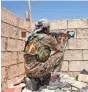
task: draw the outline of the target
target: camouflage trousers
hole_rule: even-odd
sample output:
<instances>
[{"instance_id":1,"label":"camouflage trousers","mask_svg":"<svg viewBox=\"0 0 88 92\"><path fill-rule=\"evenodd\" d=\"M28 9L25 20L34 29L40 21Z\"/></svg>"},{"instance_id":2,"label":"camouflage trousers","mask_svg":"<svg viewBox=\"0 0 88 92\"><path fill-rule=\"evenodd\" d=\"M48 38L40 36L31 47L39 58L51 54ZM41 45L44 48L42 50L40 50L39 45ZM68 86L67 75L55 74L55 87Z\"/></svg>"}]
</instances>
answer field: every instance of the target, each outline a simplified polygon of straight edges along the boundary
<instances>
[{"instance_id":1,"label":"camouflage trousers","mask_svg":"<svg viewBox=\"0 0 88 92\"><path fill-rule=\"evenodd\" d=\"M25 54L24 56L25 62L25 69L26 75L31 77L35 77L44 78L42 77L47 75L47 74L56 71L54 72L59 72L61 67L61 62L63 58L63 53L62 52L58 52L50 56L46 62L44 63L40 62L36 59L36 55Z\"/></svg>"}]
</instances>

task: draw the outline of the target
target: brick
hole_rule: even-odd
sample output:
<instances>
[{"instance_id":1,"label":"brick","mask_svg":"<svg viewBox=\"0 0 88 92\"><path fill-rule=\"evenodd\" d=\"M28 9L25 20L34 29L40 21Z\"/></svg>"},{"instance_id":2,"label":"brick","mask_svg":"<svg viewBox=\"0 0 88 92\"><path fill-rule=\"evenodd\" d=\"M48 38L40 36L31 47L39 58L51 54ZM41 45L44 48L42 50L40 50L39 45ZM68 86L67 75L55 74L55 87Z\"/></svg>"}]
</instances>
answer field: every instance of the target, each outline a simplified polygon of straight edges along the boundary
<instances>
[{"instance_id":1,"label":"brick","mask_svg":"<svg viewBox=\"0 0 88 92\"><path fill-rule=\"evenodd\" d=\"M5 67L2 67L1 70L1 80L3 83L4 79L5 81L6 75Z\"/></svg>"},{"instance_id":2,"label":"brick","mask_svg":"<svg viewBox=\"0 0 88 92\"><path fill-rule=\"evenodd\" d=\"M1 51L6 51L6 44L7 40L6 42L7 39L3 37L1 37Z\"/></svg>"},{"instance_id":3,"label":"brick","mask_svg":"<svg viewBox=\"0 0 88 92\"><path fill-rule=\"evenodd\" d=\"M67 50L66 52L65 50L64 56L64 60L82 60L82 50Z\"/></svg>"},{"instance_id":4,"label":"brick","mask_svg":"<svg viewBox=\"0 0 88 92\"><path fill-rule=\"evenodd\" d=\"M69 62L69 71L83 71L81 70L86 69L88 72L88 61L73 61Z\"/></svg>"},{"instance_id":5,"label":"brick","mask_svg":"<svg viewBox=\"0 0 88 92\"><path fill-rule=\"evenodd\" d=\"M18 52L18 62L24 62L24 53L22 52Z\"/></svg>"},{"instance_id":6,"label":"brick","mask_svg":"<svg viewBox=\"0 0 88 92\"><path fill-rule=\"evenodd\" d=\"M23 74L24 72L25 74L24 63L20 63L19 66L19 75Z\"/></svg>"},{"instance_id":7,"label":"brick","mask_svg":"<svg viewBox=\"0 0 88 92\"><path fill-rule=\"evenodd\" d=\"M50 27L51 30L56 29L67 29L67 20L53 20L55 21L50 21L50 26L51 28Z\"/></svg>"},{"instance_id":8,"label":"brick","mask_svg":"<svg viewBox=\"0 0 88 92\"><path fill-rule=\"evenodd\" d=\"M88 29L77 29L77 38L88 38Z\"/></svg>"},{"instance_id":9,"label":"brick","mask_svg":"<svg viewBox=\"0 0 88 92\"><path fill-rule=\"evenodd\" d=\"M68 47L66 48L71 49L88 49L88 39L70 39L68 43Z\"/></svg>"},{"instance_id":10,"label":"brick","mask_svg":"<svg viewBox=\"0 0 88 92\"><path fill-rule=\"evenodd\" d=\"M88 60L88 50L83 50L83 60Z\"/></svg>"},{"instance_id":11,"label":"brick","mask_svg":"<svg viewBox=\"0 0 88 92\"><path fill-rule=\"evenodd\" d=\"M11 66L10 67L7 71L8 73L8 79L10 79L19 75L19 71L18 73L19 69L18 65L13 65Z\"/></svg>"},{"instance_id":12,"label":"brick","mask_svg":"<svg viewBox=\"0 0 88 92\"><path fill-rule=\"evenodd\" d=\"M1 92L6 92L7 86L6 82L2 82L1 85Z\"/></svg>"},{"instance_id":13,"label":"brick","mask_svg":"<svg viewBox=\"0 0 88 92\"><path fill-rule=\"evenodd\" d=\"M1 66L4 66L11 65L11 57L12 53L10 52L2 52L1 55Z\"/></svg>"},{"instance_id":14,"label":"brick","mask_svg":"<svg viewBox=\"0 0 88 92\"><path fill-rule=\"evenodd\" d=\"M68 61L63 61L62 64L61 71L68 71Z\"/></svg>"},{"instance_id":15,"label":"brick","mask_svg":"<svg viewBox=\"0 0 88 92\"><path fill-rule=\"evenodd\" d=\"M17 51L17 40L13 39L8 39L7 42L7 50L10 51Z\"/></svg>"},{"instance_id":16,"label":"brick","mask_svg":"<svg viewBox=\"0 0 88 92\"><path fill-rule=\"evenodd\" d=\"M87 19L74 19L72 20L68 20L68 28L88 28Z\"/></svg>"}]
</instances>

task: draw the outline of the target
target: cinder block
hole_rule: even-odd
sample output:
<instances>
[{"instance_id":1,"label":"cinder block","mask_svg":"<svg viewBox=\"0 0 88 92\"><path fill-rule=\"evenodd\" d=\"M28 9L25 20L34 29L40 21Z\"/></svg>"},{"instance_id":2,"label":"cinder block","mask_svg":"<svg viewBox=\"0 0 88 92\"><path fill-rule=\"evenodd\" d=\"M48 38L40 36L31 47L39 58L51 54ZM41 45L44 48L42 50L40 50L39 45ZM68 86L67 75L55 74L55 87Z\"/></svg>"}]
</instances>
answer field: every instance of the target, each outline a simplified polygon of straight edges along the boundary
<instances>
[{"instance_id":1,"label":"cinder block","mask_svg":"<svg viewBox=\"0 0 88 92\"><path fill-rule=\"evenodd\" d=\"M88 49L88 39L70 39L68 43L68 47L66 48L71 49Z\"/></svg>"},{"instance_id":2,"label":"cinder block","mask_svg":"<svg viewBox=\"0 0 88 92\"><path fill-rule=\"evenodd\" d=\"M26 77L26 74L24 73L20 75L19 74L19 79L24 79L22 78Z\"/></svg>"},{"instance_id":3,"label":"cinder block","mask_svg":"<svg viewBox=\"0 0 88 92\"><path fill-rule=\"evenodd\" d=\"M88 50L83 50L83 60L88 60Z\"/></svg>"},{"instance_id":4,"label":"cinder block","mask_svg":"<svg viewBox=\"0 0 88 92\"><path fill-rule=\"evenodd\" d=\"M18 52L18 62L24 62L24 53L22 52Z\"/></svg>"},{"instance_id":5,"label":"cinder block","mask_svg":"<svg viewBox=\"0 0 88 92\"><path fill-rule=\"evenodd\" d=\"M53 20L55 21L50 21L50 26L51 28L50 27L51 30L56 29L67 29L67 20Z\"/></svg>"},{"instance_id":6,"label":"cinder block","mask_svg":"<svg viewBox=\"0 0 88 92\"><path fill-rule=\"evenodd\" d=\"M9 80L7 80L7 85L10 86L10 84L14 84L13 85L19 82L17 82L19 79L19 77L14 77L16 78L12 78Z\"/></svg>"},{"instance_id":7,"label":"cinder block","mask_svg":"<svg viewBox=\"0 0 88 92\"><path fill-rule=\"evenodd\" d=\"M10 51L23 51L24 50L25 42L26 41L12 39L8 39L7 42L7 50Z\"/></svg>"},{"instance_id":8,"label":"cinder block","mask_svg":"<svg viewBox=\"0 0 88 92\"><path fill-rule=\"evenodd\" d=\"M11 65L11 61L12 63L11 59L12 53L10 52L2 52L1 55L1 66L6 66Z\"/></svg>"},{"instance_id":9,"label":"cinder block","mask_svg":"<svg viewBox=\"0 0 88 92\"><path fill-rule=\"evenodd\" d=\"M17 50L19 51L23 51L24 50L25 42L26 41L18 40L17 41L16 45L17 43Z\"/></svg>"},{"instance_id":10,"label":"cinder block","mask_svg":"<svg viewBox=\"0 0 88 92\"><path fill-rule=\"evenodd\" d=\"M77 29L77 38L88 38L88 29Z\"/></svg>"},{"instance_id":11,"label":"cinder block","mask_svg":"<svg viewBox=\"0 0 88 92\"><path fill-rule=\"evenodd\" d=\"M11 29L6 31L10 32L9 33L9 37L11 38L15 38L18 39L19 37L18 32L19 34L19 28L9 25Z\"/></svg>"},{"instance_id":12,"label":"cinder block","mask_svg":"<svg viewBox=\"0 0 88 92\"><path fill-rule=\"evenodd\" d=\"M39 24L37 23L39 22L32 22L31 27L33 31L35 29L35 25Z\"/></svg>"},{"instance_id":13,"label":"cinder block","mask_svg":"<svg viewBox=\"0 0 88 92\"><path fill-rule=\"evenodd\" d=\"M1 20L5 22L8 20L6 20L7 16L7 13L5 8L1 8Z\"/></svg>"},{"instance_id":14,"label":"cinder block","mask_svg":"<svg viewBox=\"0 0 88 92\"><path fill-rule=\"evenodd\" d=\"M20 63L19 66L19 75L23 74L24 72L25 74L24 63Z\"/></svg>"},{"instance_id":15,"label":"cinder block","mask_svg":"<svg viewBox=\"0 0 88 92\"><path fill-rule=\"evenodd\" d=\"M2 8L1 11L2 11L1 14L1 20L10 24L13 25L17 26L18 25L18 21L20 18L16 16L16 15L4 8Z\"/></svg>"},{"instance_id":16,"label":"cinder block","mask_svg":"<svg viewBox=\"0 0 88 92\"><path fill-rule=\"evenodd\" d=\"M6 46L7 48L6 41L7 43L7 38L1 37L1 51L6 51Z\"/></svg>"},{"instance_id":17,"label":"cinder block","mask_svg":"<svg viewBox=\"0 0 88 92\"><path fill-rule=\"evenodd\" d=\"M87 19L74 19L72 20L68 20L68 28L88 28L88 26Z\"/></svg>"},{"instance_id":18,"label":"cinder block","mask_svg":"<svg viewBox=\"0 0 88 92\"><path fill-rule=\"evenodd\" d=\"M64 56L64 60L82 60L82 50L67 50L66 52L65 50Z\"/></svg>"},{"instance_id":19,"label":"cinder block","mask_svg":"<svg viewBox=\"0 0 88 92\"><path fill-rule=\"evenodd\" d=\"M3 22L1 22L1 36L8 37L9 37L9 31L11 30L11 26L10 25Z\"/></svg>"},{"instance_id":20,"label":"cinder block","mask_svg":"<svg viewBox=\"0 0 88 92\"><path fill-rule=\"evenodd\" d=\"M26 20L21 18L17 16L11 12L7 10L4 8L2 8L1 11L2 11L1 14L1 20L15 26L25 29L28 31L31 31L31 26L30 22L26 21Z\"/></svg>"},{"instance_id":21,"label":"cinder block","mask_svg":"<svg viewBox=\"0 0 88 92\"><path fill-rule=\"evenodd\" d=\"M17 52L12 52L11 55L11 66L13 64L17 64L18 60L18 56Z\"/></svg>"},{"instance_id":22,"label":"cinder block","mask_svg":"<svg viewBox=\"0 0 88 92\"><path fill-rule=\"evenodd\" d=\"M62 61L62 64L61 71L68 71L68 61Z\"/></svg>"},{"instance_id":23,"label":"cinder block","mask_svg":"<svg viewBox=\"0 0 88 92\"><path fill-rule=\"evenodd\" d=\"M19 30L18 28L10 25L11 24L7 24L3 22L2 21L1 28L1 36L14 38L18 38L18 34Z\"/></svg>"},{"instance_id":24,"label":"cinder block","mask_svg":"<svg viewBox=\"0 0 88 92\"><path fill-rule=\"evenodd\" d=\"M1 85L1 92L6 92L7 87L7 83L6 82L2 82Z\"/></svg>"},{"instance_id":25,"label":"cinder block","mask_svg":"<svg viewBox=\"0 0 88 92\"><path fill-rule=\"evenodd\" d=\"M78 81L87 82L88 84L88 75L84 74L79 74L78 79Z\"/></svg>"},{"instance_id":26,"label":"cinder block","mask_svg":"<svg viewBox=\"0 0 88 92\"><path fill-rule=\"evenodd\" d=\"M81 70L86 69L88 72L88 61L73 61L69 62L69 71L83 71Z\"/></svg>"},{"instance_id":27,"label":"cinder block","mask_svg":"<svg viewBox=\"0 0 88 92\"><path fill-rule=\"evenodd\" d=\"M69 75L76 78L80 72L68 72L68 76Z\"/></svg>"},{"instance_id":28,"label":"cinder block","mask_svg":"<svg viewBox=\"0 0 88 92\"><path fill-rule=\"evenodd\" d=\"M31 30L31 23L25 20L26 19L21 19L21 17L18 22L19 24L17 25L21 28L26 29L26 31L30 32Z\"/></svg>"},{"instance_id":29,"label":"cinder block","mask_svg":"<svg viewBox=\"0 0 88 92\"><path fill-rule=\"evenodd\" d=\"M1 70L1 82L5 81L6 75L5 67L2 67Z\"/></svg>"},{"instance_id":30,"label":"cinder block","mask_svg":"<svg viewBox=\"0 0 88 92\"><path fill-rule=\"evenodd\" d=\"M11 66L10 67L7 71L8 73L8 79L10 79L19 75L19 71L18 73L19 69L18 65L13 65Z\"/></svg>"},{"instance_id":31,"label":"cinder block","mask_svg":"<svg viewBox=\"0 0 88 92\"><path fill-rule=\"evenodd\" d=\"M17 40L13 39L8 39L7 42L7 50L10 51L17 51L18 50L17 45ZM20 44L20 43L19 42L19 44Z\"/></svg>"}]
</instances>

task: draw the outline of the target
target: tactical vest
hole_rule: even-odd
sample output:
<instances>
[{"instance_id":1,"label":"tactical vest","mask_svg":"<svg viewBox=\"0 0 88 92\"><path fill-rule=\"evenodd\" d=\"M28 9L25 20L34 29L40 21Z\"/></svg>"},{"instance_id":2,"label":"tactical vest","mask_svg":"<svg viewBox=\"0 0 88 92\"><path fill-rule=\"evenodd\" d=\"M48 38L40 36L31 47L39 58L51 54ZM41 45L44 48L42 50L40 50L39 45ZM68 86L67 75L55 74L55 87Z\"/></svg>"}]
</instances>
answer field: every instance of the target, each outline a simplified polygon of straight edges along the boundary
<instances>
[{"instance_id":1,"label":"tactical vest","mask_svg":"<svg viewBox=\"0 0 88 92\"><path fill-rule=\"evenodd\" d=\"M34 34L30 39L30 41L26 47L25 52L25 54L37 55L36 56L37 61L42 62L44 62L49 58L51 51L50 47L44 42L41 42L43 38L43 34Z\"/></svg>"}]
</instances>

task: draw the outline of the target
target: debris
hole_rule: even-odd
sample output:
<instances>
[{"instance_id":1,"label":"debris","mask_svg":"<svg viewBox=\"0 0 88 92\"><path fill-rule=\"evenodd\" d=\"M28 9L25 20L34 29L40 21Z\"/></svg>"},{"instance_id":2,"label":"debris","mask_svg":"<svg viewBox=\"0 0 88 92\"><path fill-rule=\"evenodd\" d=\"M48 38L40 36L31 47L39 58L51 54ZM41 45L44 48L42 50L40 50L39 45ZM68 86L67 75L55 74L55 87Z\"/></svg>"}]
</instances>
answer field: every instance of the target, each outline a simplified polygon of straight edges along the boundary
<instances>
[{"instance_id":1,"label":"debris","mask_svg":"<svg viewBox=\"0 0 88 92\"><path fill-rule=\"evenodd\" d=\"M72 85L71 83L70 85L79 89L83 88L84 87L88 86L88 84L83 82L78 81L74 80L76 81L73 81Z\"/></svg>"},{"instance_id":2,"label":"debris","mask_svg":"<svg viewBox=\"0 0 88 92\"><path fill-rule=\"evenodd\" d=\"M88 84L88 72L84 69L85 70L81 71L78 77L78 81L87 82Z\"/></svg>"},{"instance_id":3,"label":"debris","mask_svg":"<svg viewBox=\"0 0 88 92\"><path fill-rule=\"evenodd\" d=\"M79 73L82 74L88 75L88 71L87 71L84 69Z\"/></svg>"},{"instance_id":4,"label":"debris","mask_svg":"<svg viewBox=\"0 0 88 92\"><path fill-rule=\"evenodd\" d=\"M64 92L62 91L58 88L55 90L44 89L40 92Z\"/></svg>"},{"instance_id":5,"label":"debris","mask_svg":"<svg viewBox=\"0 0 88 92\"><path fill-rule=\"evenodd\" d=\"M88 92L88 85L87 87L83 87L80 91L81 92Z\"/></svg>"}]
</instances>

